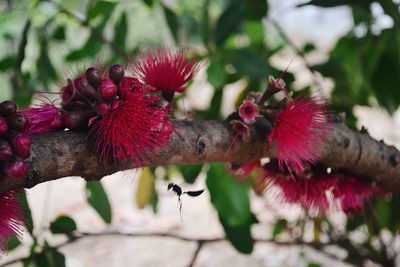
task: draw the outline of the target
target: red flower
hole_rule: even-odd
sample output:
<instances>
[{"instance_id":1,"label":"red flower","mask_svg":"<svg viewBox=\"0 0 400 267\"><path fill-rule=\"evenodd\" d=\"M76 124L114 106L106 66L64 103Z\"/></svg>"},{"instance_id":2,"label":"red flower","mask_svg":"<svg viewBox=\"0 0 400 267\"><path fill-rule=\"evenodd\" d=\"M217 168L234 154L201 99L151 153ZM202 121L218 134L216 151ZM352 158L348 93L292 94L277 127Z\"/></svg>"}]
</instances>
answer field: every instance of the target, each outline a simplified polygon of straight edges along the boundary
<instances>
[{"instance_id":1,"label":"red flower","mask_svg":"<svg viewBox=\"0 0 400 267\"><path fill-rule=\"evenodd\" d=\"M243 120L246 124L253 124L255 121L255 119L258 114L259 110L253 98L249 98L249 99L244 100L242 104L240 105L239 110L239 115Z\"/></svg>"},{"instance_id":2,"label":"red flower","mask_svg":"<svg viewBox=\"0 0 400 267\"><path fill-rule=\"evenodd\" d=\"M145 84L150 85L158 90L169 93L178 92L183 92L185 89L185 84L193 78L199 69L199 65L192 59L188 61L187 58L187 50L179 50L175 52L167 48L160 48L149 52L141 52L138 57L132 68L135 77Z\"/></svg>"},{"instance_id":3,"label":"red flower","mask_svg":"<svg viewBox=\"0 0 400 267\"><path fill-rule=\"evenodd\" d=\"M172 122L168 118L168 110L159 105L160 98L155 95L148 96L146 88L133 78L124 77L118 85L121 95L120 100L114 101L110 111L94 121L91 134L95 134L97 150L100 154L100 158L104 160L111 156L114 160L127 159L132 159L138 165L149 160L152 155L168 140L173 128Z\"/></svg>"},{"instance_id":4,"label":"red flower","mask_svg":"<svg viewBox=\"0 0 400 267\"><path fill-rule=\"evenodd\" d=\"M24 221L22 209L18 200L16 196L16 191L8 191L0 194L0 254L3 253L6 248L7 242L8 239L13 236L18 236L22 234L22 229L24 225Z\"/></svg>"},{"instance_id":5,"label":"red flower","mask_svg":"<svg viewBox=\"0 0 400 267\"><path fill-rule=\"evenodd\" d=\"M274 127L268 137L270 143L276 140L279 166L282 170L284 164L290 171L301 172L305 170L305 164L310 163L315 163L319 155L318 149L321 144L328 134L331 128L326 118L327 112L327 104L323 101L314 98L308 99L299 98L289 101L285 109L277 113Z\"/></svg>"},{"instance_id":6,"label":"red flower","mask_svg":"<svg viewBox=\"0 0 400 267\"><path fill-rule=\"evenodd\" d=\"M315 174L310 173L307 176L289 175L281 173L273 167L264 166L264 171L261 178L270 180L271 188L278 187L281 192L281 197L284 202L300 205L303 209L310 209L319 212L325 212L331 207L341 210L348 214L352 214L362 209L365 200L375 194L385 193L385 189L381 186L366 180L360 177L344 173L335 173L329 174L325 173Z\"/></svg>"},{"instance_id":7,"label":"red flower","mask_svg":"<svg viewBox=\"0 0 400 267\"><path fill-rule=\"evenodd\" d=\"M261 167L261 165L260 160L253 160L255 161L251 161L239 166L235 166L231 164L228 167L228 171L239 180L243 180L247 178L251 173L254 169Z\"/></svg>"},{"instance_id":8,"label":"red flower","mask_svg":"<svg viewBox=\"0 0 400 267\"><path fill-rule=\"evenodd\" d=\"M333 191L333 196L335 200L339 206L344 212L348 214L352 214L362 209L365 200L375 194L380 194L386 191L382 186L370 182L360 178L357 176L346 175L341 177L340 182L336 186Z\"/></svg>"},{"instance_id":9,"label":"red flower","mask_svg":"<svg viewBox=\"0 0 400 267\"><path fill-rule=\"evenodd\" d=\"M23 114L28 118L29 123L27 128L25 128L24 133L29 134L40 134L49 132L54 131L58 129L62 126L61 118L59 113L59 109L52 103L43 103L37 107L29 108L18 111Z\"/></svg>"}]
</instances>

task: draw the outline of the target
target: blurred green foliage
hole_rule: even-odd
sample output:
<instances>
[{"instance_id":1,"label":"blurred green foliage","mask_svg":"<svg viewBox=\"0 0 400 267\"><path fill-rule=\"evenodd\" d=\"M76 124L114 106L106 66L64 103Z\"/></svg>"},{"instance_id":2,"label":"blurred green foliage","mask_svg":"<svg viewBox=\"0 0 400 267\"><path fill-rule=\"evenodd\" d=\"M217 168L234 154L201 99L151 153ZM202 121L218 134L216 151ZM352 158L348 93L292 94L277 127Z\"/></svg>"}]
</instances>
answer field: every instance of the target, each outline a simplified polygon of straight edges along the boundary
<instances>
[{"instance_id":1,"label":"blurred green foliage","mask_svg":"<svg viewBox=\"0 0 400 267\"><path fill-rule=\"evenodd\" d=\"M207 59L206 69L207 79L213 88L213 95L207 109L194 111L194 118L205 119L222 118L221 107L226 85L242 80L245 85L236 103L240 102L249 91L259 91L263 89L267 75L279 75L282 71L271 65L271 58L290 44L286 42L284 36L278 38L272 27L265 27L265 19L268 13L268 3L261 0L178 0L173 2L156 0L117 1L107 0L21 0L21 1L0 1L0 47L0 65L1 99L14 99L20 107L29 105L35 92L46 91L58 91L64 80L82 71L84 67L99 62L106 64L111 62L124 64L142 48L158 46L170 46L189 47L199 60ZM352 29L338 40L336 46L331 50L327 61L311 68L334 81L331 101L336 112L346 112L349 125L355 125L353 110L354 105L371 105L377 103L392 114L400 104L400 27L399 3L391 0L374 1L370 0L313 0L295 8L348 6L352 11L354 23ZM322 235L328 236L335 235L335 241L348 252L344 260L358 265L369 259L381 263L388 259L384 249L371 245L383 228L398 234L400 223L400 203L398 197L372 202L370 211L350 217L345 228L339 232L331 227L328 219L322 216L314 219L315 242ZM249 195L251 188L250 184L237 182L229 175L222 164L210 164L206 181L211 198L227 237L235 248L244 253L251 253L254 243L250 228L258 222L250 208ZM39 244L33 230L33 224L27 202L23 199L25 213L28 217L29 232L33 238L31 252L33 256L24 262L24 266L65 266L65 257L46 243ZM100 182L87 183L86 194L89 203L106 223L111 223L112 217L111 205ZM147 169L142 176L136 202L142 208L150 204L156 212L158 200L154 184L155 175L153 169ZM310 218L306 217L294 225L283 218L278 218L271 234L274 239L304 224ZM206 168L201 165L184 165L173 169L179 172L187 183L193 183ZM64 216L56 219L49 227L53 232L71 234L77 227L72 218ZM393 21L394 26L376 31L376 18L373 14L371 4L379 5L387 16ZM366 241L361 244L352 243L348 234L360 230L367 233ZM317 49L314 43L308 43L298 50L305 55ZM284 77L289 85L295 78L289 71ZM9 245L10 250L20 245L17 240L10 240ZM37 254L38 245L43 249ZM316 262L307 266L319 266Z\"/></svg>"}]
</instances>

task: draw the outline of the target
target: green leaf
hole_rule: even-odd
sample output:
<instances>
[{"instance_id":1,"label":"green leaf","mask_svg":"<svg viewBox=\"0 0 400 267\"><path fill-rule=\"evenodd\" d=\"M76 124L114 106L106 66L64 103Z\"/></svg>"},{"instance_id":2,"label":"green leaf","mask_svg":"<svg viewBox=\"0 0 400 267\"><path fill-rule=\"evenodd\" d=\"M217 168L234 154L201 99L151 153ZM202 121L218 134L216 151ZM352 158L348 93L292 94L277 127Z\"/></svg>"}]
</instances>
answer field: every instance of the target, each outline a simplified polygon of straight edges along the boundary
<instances>
[{"instance_id":1,"label":"green leaf","mask_svg":"<svg viewBox=\"0 0 400 267\"><path fill-rule=\"evenodd\" d=\"M249 184L237 181L227 172L224 164L220 163L212 163L208 172L206 180L207 187L210 193L211 201L214 207L217 211L222 225L223 226L227 237L234 247L239 251L243 253L249 253L253 250L254 241L251 235L250 229L251 225L256 221L254 216L250 210L249 197Z\"/></svg>"},{"instance_id":2,"label":"green leaf","mask_svg":"<svg viewBox=\"0 0 400 267\"><path fill-rule=\"evenodd\" d=\"M245 14L245 18L248 20L260 21L261 23L262 18L266 17L268 10L268 2L263 0L248 0L247 2Z\"/></svg>"},{"instance_id":3,"label":"green leaf","mask_svg":"<svg viewBox=\"0 0 400 267\"><path fill-rule=\"evenodd\" d=\"M357 6L369 6L374 0L328 0L313 0L307 3L298 5L298 7L304 6L311 5L322 7L335 7L343 5Z\"/></svg>"},{"instance_id":4,"label":"green leaf","mask_svg":"<svg viewBox=\"0 0 400 267\"><path fill-rule=\"evenodd\" d=\"M255 80L259 79L263 79L270 74L271 70L267 62L267 57L259 53L254 52L249 49L236 49L225 52L227 53L223 56L226 56L226 60L230 62L235 68L238 73L242 75L246 76L250 79L254 79Z\"/></svg>"},{"instance_id":5,"label":"green leaf","mask_svg":"<svg viewBox=\"0 0 400 267\"><path fill-rule=\"evenodd\" d=\"M400 31L393 28L386 30L381 34L380 39L381 51L374 70L371 74L371 84L379 103L387 109L391 114L394 113L400 104L400 90L397 89L400 84L400 35Z\"/></svg>"},{"instance_id":6,"label":"green leaf","mask_svg":"<svg viewBox=\"0 0 400 267\"><path fill-rule=\"evenodd\" d=\"M314 44L312 43L306 43L301 50L302 50L303 53L308 53L315 50L316 48Z\"/></svg>"},{"instance_id":7,"label":"green leaf","mask_svg":"<svg viewBox=\"0 0 400 267\"><path fill-rule=\"evenodd\" d=\"M187 164L183 165L177 165L177 166L185 181L185 182L190 184L194 183L196 179L201 172L203 165L201 164L191 164L185 165Z\"/></svg>"},{"instance_id":8,"label":"green leaf","mask_svg":"<svg viewBox=\"0 0 400 267\"><path fill-rule=\"evenodd\" d=\"M52 262L52 266L55 267L65 267L66 265L66 261L65 257L62 253L55 249L51 249L50 252L50 257Z\"/></svg>"},{"instance_id":9,"label":"green leaf","mask_svg":"<svg viewBox=\"0 0 400 267\"><path fill-rule=\"evenodd\" d=\"M76 230L77 230L77 226L75 222L71 217L65 216L58 216L55 221L51 222L50 227L51 232L54 234L61 234L70 233Z\"/></svg>"},{"instance_id":10,"label":"green leaf","mask_svg":"<svg viewBox=\"0 0 400 267\"><path fill-rule=\"evenodd\" d=\"M14 66L15 62L15 57L10 55L5 57L0 60L0 72L2 72L12 68Z\"/></svg>"},{"instance_id":11,"label":"green leaf","mask_svg":"<svg viewBox=\"0 0 400 267\"><path fill-rule=\"evenodd\" d=\"M251 219L251 214L248 195L249 187L248 183L239 182L232 177L226 170L225 165L220 163L213 163L211 166L207 174L206 184L210 192L212 203L218 212L219 216L228 224L232 226L241 226L249 223Z\"/></svg>"},{"instance_id":12,"label":"green leaf","mask_svg":"<svg viewBox=\"0 0 400 267\"><path fill-rule=\"evenodd\" d=\"M154 176L150 168L149 167L145 167L142 171L137 188L136 195L135 193L136 199L136 204L139 209L143 209L146 205L150 203L152 198L154 187Z\"/></svg>"},{"instance_id":13,"label":"green leaf","mask_svg":"<svg viewBox=\"0 0 400 267\"><path fill-rule=\"evenodd\" d=\"M222 61L218 59L212 59L210 64L207 70L207 75L209 83L215 87L213 88L219 88L226 84L226 76L225 67Z\"/></svg>"},{"instance_id":14,"label":"green leaf","mask_svg":"<svg viewBox=\"0 0 400 267\"><path fill-rule=\"evenodd\" d=\"M18 199L21 204L24 216L25 216L26 222L26 226L29 233L33 236L33 221L31 212L26 196L27 195L23 192L24 193L18 193L17 196Z\"/></svg>"},{"instance_id":15,"label":"green leaf","mask_svg":"<svg viewBox=\"0 0 400 267\"><path fill-rule=\"evenodd\" d=\"M380 228L382 229L384 228L388 228L390 220L391 214L390 205L386 199L382 198L383 199L378 199L376 204L374 208L374 212L376 213L376 218Z\"/></svg>"},{"instance_id":16,"label":"green leaf","mask_svg":"<svg viewBox=\"0 0 400 267\"><path fill-rule=\"evenodd\" d=\"M149 7L153 7L154 3L154 0L143 0L144 3Z\"/></svg>"},{"instance_id":17,"label":"green leaf","mask_svg":"<svg viewBox=\"0 0 400 267\"><path fill-rule=\"evenodd\" d=\"M321 265L317 263L310 263L306 266L309 267L321 267Z\"/></svg>"},{"instance_id":18,"label":"green leaf","mask_svg":"<svg viewBox=\"0 0 400 267\"><path fill-rule=\"evenodd\" d=\"M238 31L239 27L242 23L245 10L246 6L246 1L236 0L230 0L227 7L219 18L216 25L215 36L215 42L217 46L221 46L228 38L230 36L234 33Z\"/></svg>"},{"instance_id":19,"label":"green leaf","mask_svg":"<svg viewBox=\"0 0 400 267\"><path fill-rule=\"evenodd\" d=\"M250 224L247 224L243 226L231 226L227 223L222 220L221 219L221 223L228 239L235 248L240 252L245 254L249 254L252 252L254 244L254 240L251 234Z\"/></svg>"},{"instance_id":20,"label":"green leaf","mask_svg":"<svg viewBox=\"0 0 400 267\"><path fill-rule=\"evenodd\" d=\"M66 36L65 29L65 27L61 25L59 25L54 31L52 35L52 39L58 41L64 41Z\"/></svg>"},{"instance_id":21,"label":"green leaf","mask_svg":"<svg viewBox=\"0 0 400 267\"><path fill-rule=\"evenodd\" d=\"M87 16L88 21L90 21L99 16L107 18L109 18L113 11L116 5L116 3L107 1L93 1L94 5L89 8Z\"/></svg>"},{"instance_id":22,"label":"green leaf","mask_svg":"<svg viewBox=\"0 0 400 267\"><path fill-rule=\"evenodd\" d=\"M7 241L7 251L11 251L20 246L21 244L20 240L17 238L13 236L14 237L9 238Z\"/></svg>"},{"instance_id":23,"label":"green leaf","mask_svg":"<svg viewBox=\"0 0 400 267\"><path fill-rule=\"evenodd\" d=\"M47 256L47 254L43 253L39 253L41 254L35 254L33 258L33 263L34 261L35 266L40 267L51 267L51 264Z\"/></svg>"},{"instance_id":24,"label":"green leaf","mask_svg":"<svg viewBox=\"0 0 400 267\"><path fill-rule=\"evenodd\" d=\"M112 219L111 205L110 204L107 195L102 186L101 182L97 181L93 181L91 182L87 182L86 185L86 195L88 203L92 206L106 223L110 224Z\"/></svg>"},{"instance_id":25,"label":"green leaf","mask_svg":"<svg viewBox=\"0 0 400 267\"><path fill-rule=\"evenodd\" d=\"M53 81L57 79L57 74L49 57L48 52L48 45L47 40L42 39L40 42L40 53L37 62L38 73L41 80L47 90L49 89L48 81Z\"/></svg>"},{"instance_id":26,"label":"green leaf","mask_svg":"<svg viewBox=\"0 0 400 267\"><path fill-rule=\"evenodd\" d=\"M178 39L178 18L174 12L169 8L163 4L162 4L167 24L176 42Z\"/></svg>"},{"instance_id":27,"label":"green leaf","mask_svg":"<svg viewBox=\"0 0 400 267\"><path fill-rule=\"evenodd\" d=\"M274 240L274 238L275 238L285 230L287 226L287 220L283 219L281 219L277 221L274 226L272 235Z\"/></svg>"},{"instance_id":28,"label":"green leaf","mask_svg":"<svg viewBox=\"0 0 400 267\"><path fill-rule=\"evenodd\" d=\"M264 37L265 39L264 32L264 28L261 20L257 20L259 21L246 21L244 24L245 31L250 40L251 44L254 45L260 45L264 44Z\"/></svg>"},{"instance_id":29,"label":"green leaf","mask_svg":"<svg viewBox=\"0 0 400 267\"><path fill-rule=\"evenodd\" d=\"M123 13L120 18L120 20L116 23L115 28L114 30L115 34L113 42L119 47L123 50L127 49L126 48L126 40L128 28L127 16L126 13Z\"/></svg>"},{"instance_id":30,"label":"green leaf","mask_svg":"<svg viewBox=\"0 0 400 267\"><path fill-rule=\"evenodd\" d=\"M360 226L364 224L365 222L363 215L360 213L358 213L348 218L346 226L346 229L349 231L353 231L359 227Z\"/></svg>"},{"instance_id":31,"label":"green leaf","mask_svg":"<svg viewBox=\"0 0 400 267\"><path fill-rule=\"evenodd\" d=\"M78 49L70 51L66 56L65 59L67 61L74 61L81 60L87 58L91 58L95 56L96 54L100 52L102 45L93 37L95 36L90 36L82 47Z\"/></svg>"}]
</instances>

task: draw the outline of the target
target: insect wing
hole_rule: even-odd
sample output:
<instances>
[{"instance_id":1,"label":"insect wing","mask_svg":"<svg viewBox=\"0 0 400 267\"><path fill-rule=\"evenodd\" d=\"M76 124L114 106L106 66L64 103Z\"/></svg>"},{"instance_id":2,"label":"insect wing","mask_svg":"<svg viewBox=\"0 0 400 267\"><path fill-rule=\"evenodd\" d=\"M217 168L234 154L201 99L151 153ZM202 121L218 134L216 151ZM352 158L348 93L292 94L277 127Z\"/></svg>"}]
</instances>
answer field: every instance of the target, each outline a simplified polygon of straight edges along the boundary
<instances>
[{"instance_id":1,"label":"insect wing","mask_svg":"<svg viewBox=\"0 0 400 267\"><path fill-rule=\"evenodd\" d=\"M195 191L187 191L186 194L192 197L195 197L200 195L204 192L204 188L203 190Z\"/></svg>"}]
</instances>

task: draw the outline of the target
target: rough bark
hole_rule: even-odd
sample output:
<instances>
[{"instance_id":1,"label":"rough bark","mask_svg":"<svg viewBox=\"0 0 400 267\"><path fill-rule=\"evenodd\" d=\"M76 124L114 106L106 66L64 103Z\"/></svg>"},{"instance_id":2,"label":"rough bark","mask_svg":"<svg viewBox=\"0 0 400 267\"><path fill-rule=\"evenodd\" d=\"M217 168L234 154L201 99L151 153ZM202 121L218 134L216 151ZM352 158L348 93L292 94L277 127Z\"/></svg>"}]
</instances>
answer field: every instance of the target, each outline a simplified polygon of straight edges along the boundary
<instances>
[{"instance_id":1,"label":"rough bark","mask_svg":"<svg viewBox=\"0 0 400 267\"><path fill-rule=\"evenodd\" d=\"M175 130L166 144L153 159L144 165L160 165L217 162L230 162L241 163L255 159L266 157L276 157L276 148L269 146L265 139L266 134L272 128L267 121L258 121L252 129L252 137L250 142L237 141L228 152L228 149L232 139L232 131L228 121L175 121ZM31 150L31 156L28 160L30 169L28 176L15 179L0 179L0 192L19 187L30 188L40 183L68 176L80 176L87 180L98 180L107 175L123 170L139 167L130 161L108 162L99 161L96 151L91 141L87 139L87 132L79 132L66 131L32 136L33 144ZM372 138L366 133L353 131L340 123L336 123L330 136L321 147L321 163L327 166L346 169L352 173L375 179L384 184L394 192L400 192L400 152L396 149Z\"/></svg>"}]
</instances>

